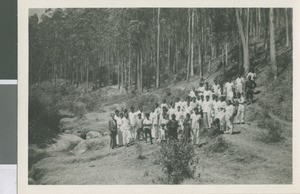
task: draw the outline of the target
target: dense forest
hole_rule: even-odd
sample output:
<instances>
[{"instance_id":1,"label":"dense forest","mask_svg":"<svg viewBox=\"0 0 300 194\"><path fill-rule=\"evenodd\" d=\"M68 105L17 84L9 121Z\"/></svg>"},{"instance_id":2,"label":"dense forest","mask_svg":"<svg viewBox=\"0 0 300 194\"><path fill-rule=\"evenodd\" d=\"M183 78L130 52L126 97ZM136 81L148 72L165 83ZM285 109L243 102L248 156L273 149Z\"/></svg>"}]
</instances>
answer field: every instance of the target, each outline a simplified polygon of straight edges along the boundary
<instances>
[{"instance_id":1,"label":"dense forest","mask_svg":"<svg viewBox=\"0 0 300 194\"><path fill-rule=\"evenodd\" d=\"M239 73L244 74L248 73L251 68L250 54L254 48L249 48L249 41L254 42L259 39L264 39L265 50L269 53L270 68L275 80L277 74L275 36L277 29L285 29L286 47L292 47L292 9L286 8L139 8L120 8L116 9L104 8L92 9L46 9L45 13L40 18L35 14L29 17L29 79L31 84L49 81L56 83L61 80L76 85L84 83L91 84L96 88L114 84L118 84L119 88L128 87L142 92L144 88L158 88L168 81L173 80L189 80L191 76L197 75L201 77L207 73L215 71L211 65L216 58L220 59L220 66L225 73L227 65L236 61L239 65ZM230 55L233 48L238 50L239 55Z\"/></svg>"}]
</instances>

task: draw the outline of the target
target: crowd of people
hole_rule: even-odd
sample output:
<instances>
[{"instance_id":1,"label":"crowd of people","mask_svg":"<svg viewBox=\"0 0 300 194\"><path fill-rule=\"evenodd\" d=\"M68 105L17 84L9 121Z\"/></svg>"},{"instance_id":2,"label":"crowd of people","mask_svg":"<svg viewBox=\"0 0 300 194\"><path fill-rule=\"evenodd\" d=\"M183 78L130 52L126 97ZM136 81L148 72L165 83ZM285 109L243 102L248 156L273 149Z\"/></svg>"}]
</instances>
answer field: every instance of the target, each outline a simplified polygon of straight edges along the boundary
<instances>
[{"instance_id":1,"label":"crowd of people","mask_svg":"<svg viewBox=\"0 0 300 194\"><path fill-rule=\"evenodd\" d=\"M141 105L136 112L134 107L130 107L130 110L125 109L121 111L116 109L111 115L111 119L109 122L109 127L111 140L110 145L111 149L122 146L129 146L132 142L141 141L149 141L152 145L154 140L157 142L164 142L172 139L177 140L180 138L195 145L200 145L201 136L201 131L206 130L216 130L225 134L233 134L234 130L234 125L239 124L244 124L245 104L253 104L253 93L256 86L255 79L255 74L252 70L247 76L247 81L243 76L239 76L235 79L230 79L222 86L215 81L211 84L200 81L198 88L193 87L185 97L177 97L174 102L168 102L164 99L161 104L155 103L150 112L145 113Z\"/></svg>"}]
</instances>

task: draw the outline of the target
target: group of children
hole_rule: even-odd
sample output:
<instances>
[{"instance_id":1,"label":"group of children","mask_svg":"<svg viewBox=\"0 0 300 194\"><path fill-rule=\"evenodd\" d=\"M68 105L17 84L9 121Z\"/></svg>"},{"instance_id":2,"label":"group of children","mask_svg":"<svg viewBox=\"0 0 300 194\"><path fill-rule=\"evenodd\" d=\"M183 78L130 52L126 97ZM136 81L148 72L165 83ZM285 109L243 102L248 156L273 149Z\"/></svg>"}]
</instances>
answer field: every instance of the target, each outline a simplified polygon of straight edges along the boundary
<instances>
[{"instance_id":1,"label":"group of children","mask_svg":"<svg viewBox=\"0 0 300 194\"><path fill-rule=\"evenodd\" d=\"M143 139L147 142L149 136L151 145L155 138L158 142L181 138L185 141L195 144L200 144L200 135L202 130L216 129L220 132L227 134L232 134L234 129L234 124L243 124L245 108L244 90L246 93L248 104L253 102L253 90L255 86L254 76L248 75L246 82L242 77L238 76L234 83L231 79L221 87L215 80L212 85L201 82L198 88L193 87L187 96L181 100L178 96L175 101L168 104L164 99L161 105L157 103L152 108L150 113L144 113L142 105L137 112L132 106L129 111L125 109L121 112L116 109L114 119L117 124L117 131L116 142L118 146L127 146L133 141L139 141ZM252 94L249 94L251 90Z\"/></svg>"}]
</instances>

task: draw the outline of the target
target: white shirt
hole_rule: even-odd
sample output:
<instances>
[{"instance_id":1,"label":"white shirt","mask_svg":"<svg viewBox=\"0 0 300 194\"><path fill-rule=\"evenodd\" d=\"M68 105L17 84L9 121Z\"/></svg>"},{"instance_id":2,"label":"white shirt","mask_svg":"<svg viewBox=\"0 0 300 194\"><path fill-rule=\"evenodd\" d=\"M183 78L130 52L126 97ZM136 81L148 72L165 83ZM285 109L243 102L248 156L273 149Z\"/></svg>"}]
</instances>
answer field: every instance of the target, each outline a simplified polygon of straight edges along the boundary
<instances>
[{"instance_id":1,"label":"white shirt","mask_svg":"<svg viewBox=\"0 0 300 194\"><path fill-rule=\"evenodd\" d=\"M235 107L232 105L230 105L226 107L226 115L231 116L229 117L233 116L234 111Z\"/></svg>"},{"instance_id":2,"label":"white shirt","mask_svg":"<svg viewBox=\"0 0 300 194\"><path fill-rule=\"evenodd\" d=\"M149 118L152 123L153 124L157 124L157 114L154 110L154 112L151 112Z\"/></svg>"},{"instance_id":3,"label":"white shirt","mask_svg":"<svg viewBox=\"0 0 300 194\"><path fill-rule=\"evenodd\" d=\"M136 113L134 112L129 112L128 114L130 123L132 124L130 125L134 125L136 120Z\"/></svg>"},{"instance_id":4,"label":"white shirt","mask_svg":"<svg viewBox=\"0 0 300 194\"><path fill-rule=\"evenodd\" d=\"M187 102L185 101L183 101L181 105L181 108L184 112L187 106Z\"/></svg>"},{"instance_id":5,"label":"white shirt","mask_svg":"<svg viewBox=\"0 0 300 194\"><path fill-rule=\"evenodd\" d=\"M213 88L214 93L218 93L218 91L220 88L219 84L215 84L214 83Z\"/></svg>"},{"instance_id":6,"label":"white shirt","mask_svg":"<svg viewBox=\"0 0 300 194\"><path fill-rule=\"evenodd\" d=\"M144 112L142 112L139 110L135 113L137 118L139 113L140 114L141 112L141 119L144 120L145 116L144 117Z\"/></svg>"},{"instance_id":7,"label":"white shirt","mask_svg":"<svg viewBox=\"0 0 300 194\"><path fill-rule=\"evenodd\" d=\"M144 125L148 125L151 124L152 126L152 123L150 119L149 117L149 119L145 118L143 121L143 124L146 128L151 128L151 126L146 126Z\"/></svg>"},{"instance_id":8,"label":"white shirt","mask_svg":"<svg viewBox=\"0 0 300 194\"><path fill-rule=\"evenodd\" d=\"M212 106L212 102L210 101L204 101L202 104L202 106L203 112L207 112L206 113L211 111Z\"/></svg>"},{"instance_id":9,"label":"white shirt","mask_svg":"<svg viewBox=\"0 0 300 194\"><path fill-rule=\"evenodd\" d=\"M192 123L192 128L195 129L195 128L199 129L199 122L201 115L199 114L195 114L195 113L191 115Z\"/></svg>"},{"instance_id":10,"label":"white shirt","mask_svg":"<svg viewBox=\"0 0 300 194\"><path fill-rule=\"evenodd\" d=\"M122 120L122 125L120 127L121 130L129 130L131 125L130 124L129 118L128 120L126 117L123 117Z\"/></svg>"},{"instance_id":11,"label":"white shirt","mask_svg":"<svg viewBox=\"0 0 300 194\"><path fill-rule=\"evenodd\" d=\"M247 79L250 75L251 79L251 80L255 80L254 79L256 76L256 74L251 72L249 72L247 76Z\"/></svg>"},{"instance_id":12,"label":"white shirt","mask_svg":"<svg viewBox=\"0 0 300 194\"><path fill-rule=\"evenodd\" d=\"M226 82L228 83L225 84L226 90L227 93L232 92L233 83Z\"/></svg>"},{"instance_id":13,"label":"white shirt","mask_svg":"<svg viewBox=\"0 0 300 194\"><path fill-rule=\"evenodd\" d=\"M195 93L192 89L189 94L190 97L196 97Z\"/></svg>"},{"instance_id":14,"label":"white shirt","mask_svg":"<svg viewBox=\"0 0 300 194\"><path fill-rule=\"evenodd\" d=\"M178 121L182 121L183 115L182 111L180 111L176 110L174 114L175 114L176 118L174 118Z\"/></svg>"},{"instance_id":15,"label":"white shirt","mask_svg":"<svg viewBox=\"0 0 300 194\"><path fill-rule=\"evenodd\" d=\"M193 111L198 105L196 100L196 102L195 102L191 101L193 102L190 102L190 106Z\"/></svg>"},{"instance_id":16,"label":"white shirt","mask_svg":"<svg viewBox=\"0 0 300 194\"><path fill-rule=\"evenodd\" d=\"M203 93L205 90L205 86L201 86L203 87L199 86L198 90L197 88L198 92Z\"/></svg>"},{"instance_id":17,"label":"white shirt","mask_svg":"<svg viewBox=\"0 0 300 194\"><path fill-rule=\"evenodd\" d=\"M243 78L239 78L239 76L236 80L236 86L242 86L242 85L244 81L244 79Z\"/></svg>"},{"instance_id":18,"label":"white shirt","mask_svg":"<svg viewBox=\"0 0 300 194\"><path fill-rule=\"evenodd\" d=\"M115 116L115 119L117 123L118 128L120 128L122 126L123 120L123 119L117 116Z\"/></svg>"}]
</instances>

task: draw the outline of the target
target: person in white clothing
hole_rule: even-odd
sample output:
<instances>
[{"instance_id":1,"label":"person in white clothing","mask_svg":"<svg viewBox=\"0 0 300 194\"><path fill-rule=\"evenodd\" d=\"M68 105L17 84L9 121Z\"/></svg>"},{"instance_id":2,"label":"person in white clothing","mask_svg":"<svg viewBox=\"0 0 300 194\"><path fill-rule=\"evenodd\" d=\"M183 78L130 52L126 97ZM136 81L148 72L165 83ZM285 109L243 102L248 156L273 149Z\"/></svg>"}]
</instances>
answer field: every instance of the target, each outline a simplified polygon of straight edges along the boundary
<instances>
[{"instance_id":1,"label":"person in white clothing","mask_svg":"<svg viewBox=\"0 0 300 194\"><path fill-rule=\"evenodd\" d=\"M214 83L212 87L213 88L213 92L215 95L220 96L221 94L221 90L220 85L216 82L218 81L214 80Z\"/></svg>"},{"instance_id":2,"label":"person in white clothing","mask_svg":"<svg viewBox=\"0 0 300 194\"><path fill-rule=\"evenodd\" d=\"M250 75L250 78L253 82L255 80L256 76L256 74L255 74L253 69L251 69L249 73L248 73L246 77L248 78Z\"/></svg>"},{"instance_id":3,"label":"person in white clothing","mask_svg":"<svg viewBox=\"0 0 300 194\"><path fill-rule=\"evenodd\" d=\"M190 101L190 106L193 111L196 107L197 109L198 104L196 100L196 97L193 97L191 103Z\"/></svg>"},{"instance_id":4,"label":"person in white clothing","mask_svg":"<svg viewBox=\"0 0 300 194\"><path fill-rule=\"evenodd\" d=\"M145 117L146 116L143 122L143 126L145 135L145 140L147 144L147 137L149 133L150 139L151 144L153 144L152 140L152 136L151 131L152 123L149 117L150 116L149 113L146 113Z\"/></svg>"},{"instance_id":5,"label":"person in white clothing","mask_svg":"<svg viewBox=\"0 0 300 194\"><path fill-rule=\"evenodd\" d=\"M231 101L229 100L227 100L226 103L227 104L225 112L226 128L226 129L225 133L232 134L233 132L234 127L233 123L234 115L235 107L233 106Z\"/></svg>"},{"instance_id":6,"label":"person in white clothing","mask_svg":"<svg viewBox=\"0 0 300 194\"><path fill-rule=\"evenodd\" d=\"M210 96L206 96L206 102L205 100L202 104L203 116L203 120L204 128L209 129L207 128L211 128L211 121L212 123L211 116L212 102L210 100Z\"/></svg>"},{"instance_id":7,"label":"person in white clothing","mask_svg":"<svg viewBox=\"0 0 300 194\"><path fill-rule=\"evenodd\" d=\"M235 85L237 94L238 93L242 93L243 91L243 87L244 81L243 77L239 76L236 78Z\"/></svg>"},{"instance_id":8,"label":"person in white clothing","mask_svg":"<svg viewBox=\"0 0 300 194\"><path fill-rule=\"evenodd\" d=\"M199 111L197 107L196 109L195 107L194 112L191 116L192 124L191 123L192 131L192 142L195 146L195 144L199 144L200 140L200 122L201 116Z\"/></svg>"},{"instance_id":9,"label":"person in white clothing","mask_svg":"<svg viewBox=\"0 0 300 194\"><path fill-rule=\"evenodd\" d=\"M244 108L245 110L244 103L245 103L244 98L241 94L242 93L238 93L237 96L238 107L237 114L235 118L236 118L236 123L239 124L241 123L244 124Z\"/></svg>"},{"instance_id":10,"label":"person in white clothing","mask_svg":"<svg viewBox=\"0 0 300 194\"><path fill-rule=\"evenodd\" d=\"M192 97L196 97L195 92L195 87L193 87L191 91L189 93L189 97L194 98Z\"/></svg>"},{"instance_id":11,"label":"person in white clothing","mask_svg":"<svg viewBox=\"0 0 300 194\"><path fill-rule=\"evenodd\" d=\"M221 95L220 100L218 104L218 108L219 110L217 115L216 113L216 119L219 119L220 127L220 131L224 132L226 129L225 111L226 107L225 97L223 95L222 97Z\"/></svg>"},{"instance_id":12,"label":"person in white clothing","mask_svg":"<svg viewBox=\"0 0 300 194\"><path fill-rule=\"evenodd\" d=\"M203 93L204 96L210 96L210 99L212 97L212 93L210 89L209 91L209 87L210 86L206 85L205 90Z\"/></svg>"},{"instance_id":13,"label":"person in white clothing","mask_svg":"<svg viewBox=\"0 0 300 194\"><path fill-rule=\"evenodd\" d=\"M123 146L124 142L123 141L123 128L121 127L123 124L123 113L119 113L119 117L116 117L117 124L118 128L118 133L117 138L118 136L117 142L118 146Z\"/></svg>"},{"instance_id":14,"label":"person in white clothing","mask_svg":"<svg viewBox=\"0 0 300 194\"><path fill-rule=\"evenodd\" d=\"M128 113L125 113L123 118L122 119L122 126L121 124L120 128L123 134L123 143L125 146L129 146L130 140L131 142L131 138L130 127L131 127L129 119Z\"/></svg>"},{"instance_id":15,"label":"person in white clothing","mask_svg":"<svg viewBox=\"0 0 300 194\"><path fill-rule=\"evenodd\" d=\"M166 140L166 124L168 123L169 119L169 117L167 113L165 112L167 111L164 111L161 116L160 121L160 136L158 140L159 142L162 141Z\"/></svg>"},{"instance_id":16,"label":"person in white clothing","mask_svg":"<svg viewBox=\"0 0 300 194\"><path fill-rule=\"evenodd\" d=\"M136 136L136 113L134 111L134 107L130 107L130 110L128 114L131 127L130 131L131 133L131 137L134 139Z\"/></svg>"},{"instance_id":17,"label":"person in white clothing","mask_svg":"<svg viewBox=\"0 0 300 194\"><path fill-rule=\"evenodd\" d=\"M184 111L186 110L187 106L187 102L189 101L189 97L187 96L185 100L185 102L184 100L181 104L181 110Z\"/></svg>"},{"instance_id":18,"label":"person in white clothing","mask_svg":"<svg viewBox=\"0 0 300 194\"><path fill-rule=\"evenodd\" d=\"M234 84L232 83L231 79L229 79L229 83L228 81L225 85L226 92L227 100L232 100L234 96L233 89Z\"/></svg>"},{"instance_id":19,"label":"person in white clothing","mask_svg":"<svg viewBox=\"0 0 300 194\"><path fill-rule=\"evenodd\" d=\"M141 117L143 121L145 117L143 110L143 106L140 106L138 111L135 113L136 115L141 114Z\"/></svg>"},{"instance_id":20,"label":"person in white clothing","mask_svg":"<svg viewBox=\"0 0 300 194\"><path fill-rule=\"evenodd\" d=\"M181 111L181 107L179 106L177 106L177 109L174 114L175 114L175 117L178 122L179 126L180 126L178 130L178 132L182 130L183 130L183 124L182 126L183 122L183 112Z\"/></svg>"},{"instance_id":21,"label":"person in white clothing","mask_svg":"<svg viewBox=\"0 0 300 194\"><path fill-rule=\"evenodd\" d=\"M154 107L152 107L149 118L152 124L151 131L152 138L158 138L158 130L157 132L158 128L157 126L158 124L158 119L157 121L158 117L157 112L156 112Z\"/></svg>"}]
</instances>

